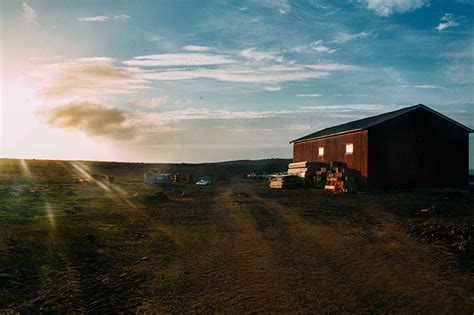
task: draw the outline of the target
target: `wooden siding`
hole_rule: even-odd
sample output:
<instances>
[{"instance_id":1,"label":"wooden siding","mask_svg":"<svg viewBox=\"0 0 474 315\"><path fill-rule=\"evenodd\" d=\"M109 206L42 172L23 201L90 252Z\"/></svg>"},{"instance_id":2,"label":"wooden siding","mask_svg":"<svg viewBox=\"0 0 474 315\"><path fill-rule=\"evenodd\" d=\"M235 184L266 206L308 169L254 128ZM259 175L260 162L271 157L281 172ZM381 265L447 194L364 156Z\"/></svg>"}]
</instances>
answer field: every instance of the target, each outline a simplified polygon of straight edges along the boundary
<instances>
[{"instance_id":1,"label":"wooden siding","mask_svg":"<svg viewBox=\"0 0 474 315\"><path fill-rule=\"evenodd\" d=\"M464 129L424 109L418 109L376 126L369 128L368 138L369 144L368 165L368 188L411 188L434 187L461 187L467 185L468 179L468 143L469 133Z\"/></svg>"},{"instance_id":2,"label":"wooden siding","mask_svg":"<svg viewBox=\"0 0 474 315\"><path fill-rule=\"evenodd\" d=\"M360 184L365 187L367 182L368 168L368 149L367 145L368 141L368 130L356 132L319 139L314 140L310 140L294 143L293 148L293 162L299 162L303 161L318 162L327 164L331 161L333 161L343 165L353 171L359 173ZM345 154L346 144L352 142L354 146L354 150L353 154ZM318 147L324 147L324 157L318 157Z\"/></svg>"}]
</instances>

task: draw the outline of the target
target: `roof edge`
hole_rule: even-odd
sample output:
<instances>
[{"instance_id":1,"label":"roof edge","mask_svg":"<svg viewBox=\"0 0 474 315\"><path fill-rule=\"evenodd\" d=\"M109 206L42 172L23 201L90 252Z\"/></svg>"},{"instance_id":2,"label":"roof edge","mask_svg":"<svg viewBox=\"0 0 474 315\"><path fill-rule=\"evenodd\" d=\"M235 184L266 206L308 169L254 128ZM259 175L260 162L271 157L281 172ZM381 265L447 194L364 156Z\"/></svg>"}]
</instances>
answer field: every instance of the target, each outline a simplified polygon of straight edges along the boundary
<instances>
[{"instance_id":1,"label":"roof edge","mask_svg":"<svg viewBox=\"0 0 474 315\"><path fill-rule=\"evenodd\" d=\"M350 133L366 130L369 128L356 128L358 129L353 129L336 133L331 134L322 136L304 139L296 139L289 142L290 144L299 142L303 142L307 141L314 140L331 137L345 134Z\"/></svg>"},{"instance_id":2,"label":"roof edge","mask_svg":"<svg viewBox=\"0 0 474 315\"><path fill-rule=\"evenodd\" d=\"M305 137L303 137L290 141L289 144L291 144L313 140L331 137L348 133L359 131L366 130L374 126L378 125L387 121L395 118L406 113L406 112L379 122L373 124L364 128L359 128L340 132L322 136L303 139L301 139ZM421 108L425 109L434 114L440 117L445 119L461 128L465 129L469 133L474 133L474 130L440 113L421 103L411 107L410 112L416 109Z\"/></svg>"},{"instance_id":3,"label":"roof edge","mask_svg":"<svg viewBox=\"0 0 474 315\"><path fill-rule=\"evenodd\" d=\"M423 104L416 105L427 110L434 114L439 116L460 127L466 130L470 133L474 133L474 130L452 119L438 112Z\"/></svg>"}]
</instances>

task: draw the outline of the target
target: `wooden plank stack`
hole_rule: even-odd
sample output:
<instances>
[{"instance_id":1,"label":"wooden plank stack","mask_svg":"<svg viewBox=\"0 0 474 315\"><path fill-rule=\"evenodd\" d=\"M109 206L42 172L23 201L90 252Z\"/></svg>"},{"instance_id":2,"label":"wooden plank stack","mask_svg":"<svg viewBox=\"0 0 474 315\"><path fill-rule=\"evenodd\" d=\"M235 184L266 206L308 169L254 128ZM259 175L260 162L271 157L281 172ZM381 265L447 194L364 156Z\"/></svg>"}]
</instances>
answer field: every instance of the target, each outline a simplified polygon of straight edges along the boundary
<instances>
[{"instance_id":1,"label":"wooden plank stack","mask_svg":"<svg viewBox=\"0 0 474 315\"><path fill-rule=\"evenodd\" d=\"M297 176L299 180L301 186L313 186L314 184L314 179L316 168L316 163L312 163L307 161L302 161L304 162L300 162L290 163L288 166L288 174Z\"/></svg>"},{"instance_id":2,"label":"wooden plank stack","mask_svg":"<svg viewBox=\"0 0 474 315\"><path fill-rule=\"evenodd\" d=\"M299 180L297 176L293 175L285 174L275 174L270 177L269 182L269 186L270 188L279 189L286 189L297 188L299 185L300 180Z\"/></svg>"}]
</instances>

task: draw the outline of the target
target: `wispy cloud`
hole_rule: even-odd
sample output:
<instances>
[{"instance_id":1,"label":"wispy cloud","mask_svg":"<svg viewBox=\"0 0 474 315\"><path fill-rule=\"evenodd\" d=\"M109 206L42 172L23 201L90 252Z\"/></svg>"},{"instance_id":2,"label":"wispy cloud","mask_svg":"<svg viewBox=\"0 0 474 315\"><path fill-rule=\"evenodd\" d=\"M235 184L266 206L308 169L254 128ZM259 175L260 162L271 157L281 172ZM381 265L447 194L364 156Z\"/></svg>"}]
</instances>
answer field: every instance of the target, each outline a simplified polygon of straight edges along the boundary
<instances>
[{"instance_id":1,"label":"wispy cloud","mask_svg":"<svg viewBox=\"0 0 474 315\"><path fill-rule=\"evenodd\" d=\"M453 14L449 13L445 13L441 19L440 18L440 23L437 25L435 29L439 31L442 31L448 28L458 26L461 24L457 22L454 19Z\"/></svg>"},{"instance_id":2,"label":"wispy cloud","mask_svg":"<svg viewBox=\"0 0 474 315\"><path fill-rule=\"evenodd\" d=\"M281 90L281 86L267 86L269 87L265 87L264 90L271 92L276 92Z\"/></svg>"},{"instance_id":3,"label":"wispy cloud","mask_svg":"<svg viewBox=\"0 0 474 315\"><path fill-rule=\"evenodd\" d=\"M128 65L137 66L152 67L175 66L193 66L214 65L218 65L235 63L236 61L228 58L228 56L222 55L211 54L193 53L180 53L175 54L159 54L140 56L135 57L131 60L127 60L122 63Z\"/></svg>"},{"instance_id":4,"label":"wispy cloud","mask_svg":"<svg viewBox=\"0 0 474 315\"><path fill-rule=\"evenodd\" d=\"M250 60L259 61L269 60L279 62L283 62L283 58L282 56L278 56L271 52L265 51L258 51L253 48L249 48L244 50L240 52L240 56Z\"/></svg>"},{"instance_id":5,"label":"wispy cloud","mask_svg":"<svg viewBox=\"0 0 474 315\"><path fill-rule=\"evenodd\" d=\"M169 70L149 72L144 74L144 78L152 80L187 80L203 78L227 82L264 83L274 83L290 81L299 81L314 78L328 78L333 72L344 71L351 71L359 69L357 66L344 64L332 63L318 63L320 64L304 65L259 66L253 67L243 66L227 67L215 69L204 69L200 68L196 69L192 68L187 69Z\"/></svg>"},{"instance_id":6,"label":"wispy cloud","mask_svg":"<svg viewBox=\"0 0 474 315\"><path fill-rule=\"evenodd\" d=\"M87 58L69 59L54 63L45 64L34 67L28 76L34 86L37 88L40 95L47 98L71 98L75 99L84 97L99 96L109 94L116 94L131 93L148 87L148 82L142 78L142 70L138 68L116 66L114 58L100 57Z\"/></svg>"},{"instance_id":7,"label":"wispy cloud","mask_svg":"<svg viewBox=\"0 0 474 315\"><path fill-rule=\"evenodd\" d=\"M442 87L434 85L420 84L422 85L403 85L400 87L410 88L427 89L438 89L442 88Z\"/></svg>"},{"instance_id":8,"label":"wispy cloud","mask_svg":"<svg viewBox=\"0 0 474 315\"><path fill-rule=\"evenodd\" d=\"M332 49L324 45L322 40L318 40L318 41L312 43L311 46L314 50L320 53L327 53L331 54L337 51L337 49Z\"/></svg>"},{"instance_id":9,"label":"wispy cloud","mask_svg":"<svg viewBox=\"0 0 474 315\"><path fill-rule=\"evenodd\" d=\"M192 51L201 52L210 50L210 47L205 46L191 45L184 45L186 46L182 46L182 50L187 51Z\"/></svg>"},{"instance_id":10,"label":"wispy cloud","mask_svg":"<svg viewBox=\"0 0 474 315\"><path fill-rule=\"evenodd\" d=\"M429 0L360 0L361 3L365 5L367 9L375 11L378 15L386 17L396 13L400 14L418 9L424 6L429 6L430 4Z\"/></svg>"},{"instance_id":11,"label":"wispy cloud","mask_svg":"<svg viewBox=\"0 0 474 315\"><path fill-rule=\"evenodd\" d=\"M132 18L128 15L123 14L120 14L116 15L103 15L87 17L82 17L77 19L78 21L85 22L100 22L100 23L109 21L118 20L125 20L130 19Z\"/></svg>"},{"instance_id":12,"label":"wispy cloud","mask_svg":"<svg viewBox=\"0 0 474 315\"><path fill-rule=\"evenodd\" d=\"M299 97L320 97L324 95L322 94L299 94L295 96Z\"/></svg>"},{"instance_id":13,"label":"wispy cloud","mask_svg":"<svg viewBox=\"0 0 474 315\"><path fill-rule=\"evenodd\" d=\"M271 8L275 10L280 14L285 15L291 12L291 7L290 3L286 0L261 0L257 2L257 3L265 7Z\"/></svg>"},{"instance_id":14,"label":"wispy cloud","mask_svg":"<svg viewBox=\"0 0 474 315\"><path fill-rule=\"evenodd\" d=\"M242 128L240 129L230 129L227 131L234 132L244 133L249 132L272 132L273 130L269 128Z\"/></svg>"},{"instance_id":15,"label":"wispy cloud","mask_svg":"<svg viewBox=\"0 0 474 315\"><path fill-rule=\"evenodd\" d=\"M67 104L55 107L41 113L46 116L48 125L59 128L67 128L80 130L91 136L99 136L119 140L128 140L133 139L136 135L136 128L128 125L128 118L125 112L116 108L111 108L102 104L90 102L72 102Z\"/></svg>"},{"instance_id":16,"label":"wispy cloud","mask_svg":"<svg viewBox=\"0 0 474 315\"><path fill-rule=\"evenodd\" d=\"M133 100L128 103L132 106L132 107L150 109L155 109L159 107L168 103L169 101L169 96L161 96L159 97L151 98L139 100Z\"/></svg>"},{"instance_id":17,"label":"wispy cloud","mask_svg":"<svg viewBox=\"0 0 474 315\"><path fill-rule=\"evenodd\" d=\"M365 32L356 33L352 34L343 32L336 35L335 35L332 41L334 43L344 43L359 39L363 39L367 38L372 34Z\"/></svg>"},{"instance_id":18,"label":"wispy cloud","mask_svg":"<svg viewBox=\"0 0 474 315\"><path fill-rule=\"evenodd\" d=\"M23 2L22 5L22 17L26 22L34 24L38 24L37 19L37 14L35 10L29 5L25 2Z\"/></svg>"},{"instance_id":19,"label":"wispy cloud","mask_svg":"<svg viewBox=\"0 0 474 315\"><path fill-rule=\"evenodd\" d=\"M182 106L183 105L190 105L192 103L190 99L186 99L180 98L175 100L174 104Z\"/></svg>"},{"instance_id":20,"label":"wispy cloud","mask_svg":"<svg viewBox=\"0 0 474 315\"><path fill-rule=\"evenodd\" d=\"M306 124L288 124L290 125L285 125L284 124L283 129L288 130L308 130L312 128L310 125Z\"/></svg>"},{"instance_id":21,"label":"wispy cloud","mask_svg":"<svg viewBox=\"0 0 474 315\"><path fill-rule=\"evenodd\" d=\"M311 113L324 113L329 111L338 112L356 112L360 111L369 112L383 112L398 108L398 107L376 104L342 104L338 105L305 106L294 109L275 110L253 111L233 111L221 109L197 108L189 108L156 113L147 113L139 114L140 119L144 121L165 123L169 123L178 121L193 120L230 120L253 119L270 118L294 114L300 114L305 115Z\"/></svg>"}]
</instances>

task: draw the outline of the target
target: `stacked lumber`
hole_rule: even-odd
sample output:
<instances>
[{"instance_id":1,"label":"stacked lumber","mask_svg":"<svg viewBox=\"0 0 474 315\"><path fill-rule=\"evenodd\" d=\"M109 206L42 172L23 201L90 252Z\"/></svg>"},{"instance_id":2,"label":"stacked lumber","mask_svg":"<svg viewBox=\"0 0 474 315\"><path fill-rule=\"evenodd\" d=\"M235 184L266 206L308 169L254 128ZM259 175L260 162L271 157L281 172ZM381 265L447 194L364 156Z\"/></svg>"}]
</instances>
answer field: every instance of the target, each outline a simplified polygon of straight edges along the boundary
<instances>
[{"instance_id":1,"label":"stacked lumber","mask_svg":"<svg viewBox=\"0 0 474 315\"><path fill-rule=\"evenodd\" d=\"M299 180L297 176L288 174L274 174L276 175L271 175L269 179L269 186L270 188L279 189L286 189L297 188L299 185Z\"/></svg>"},{"instance_id":2,"label":"stacked lumber","mask_svg":"<svg viewBox=\"0 0 474 315\"><path fill-rule=\"evenodd\" d=\"M314 179L316 168L316 163L312 163L307 161L302 161L304 162L300 162L290 163L288 166L288 174L297 176L299 178L299 182L301 186L313 186L314 184Z\"/></svg>"}]
</instances>

